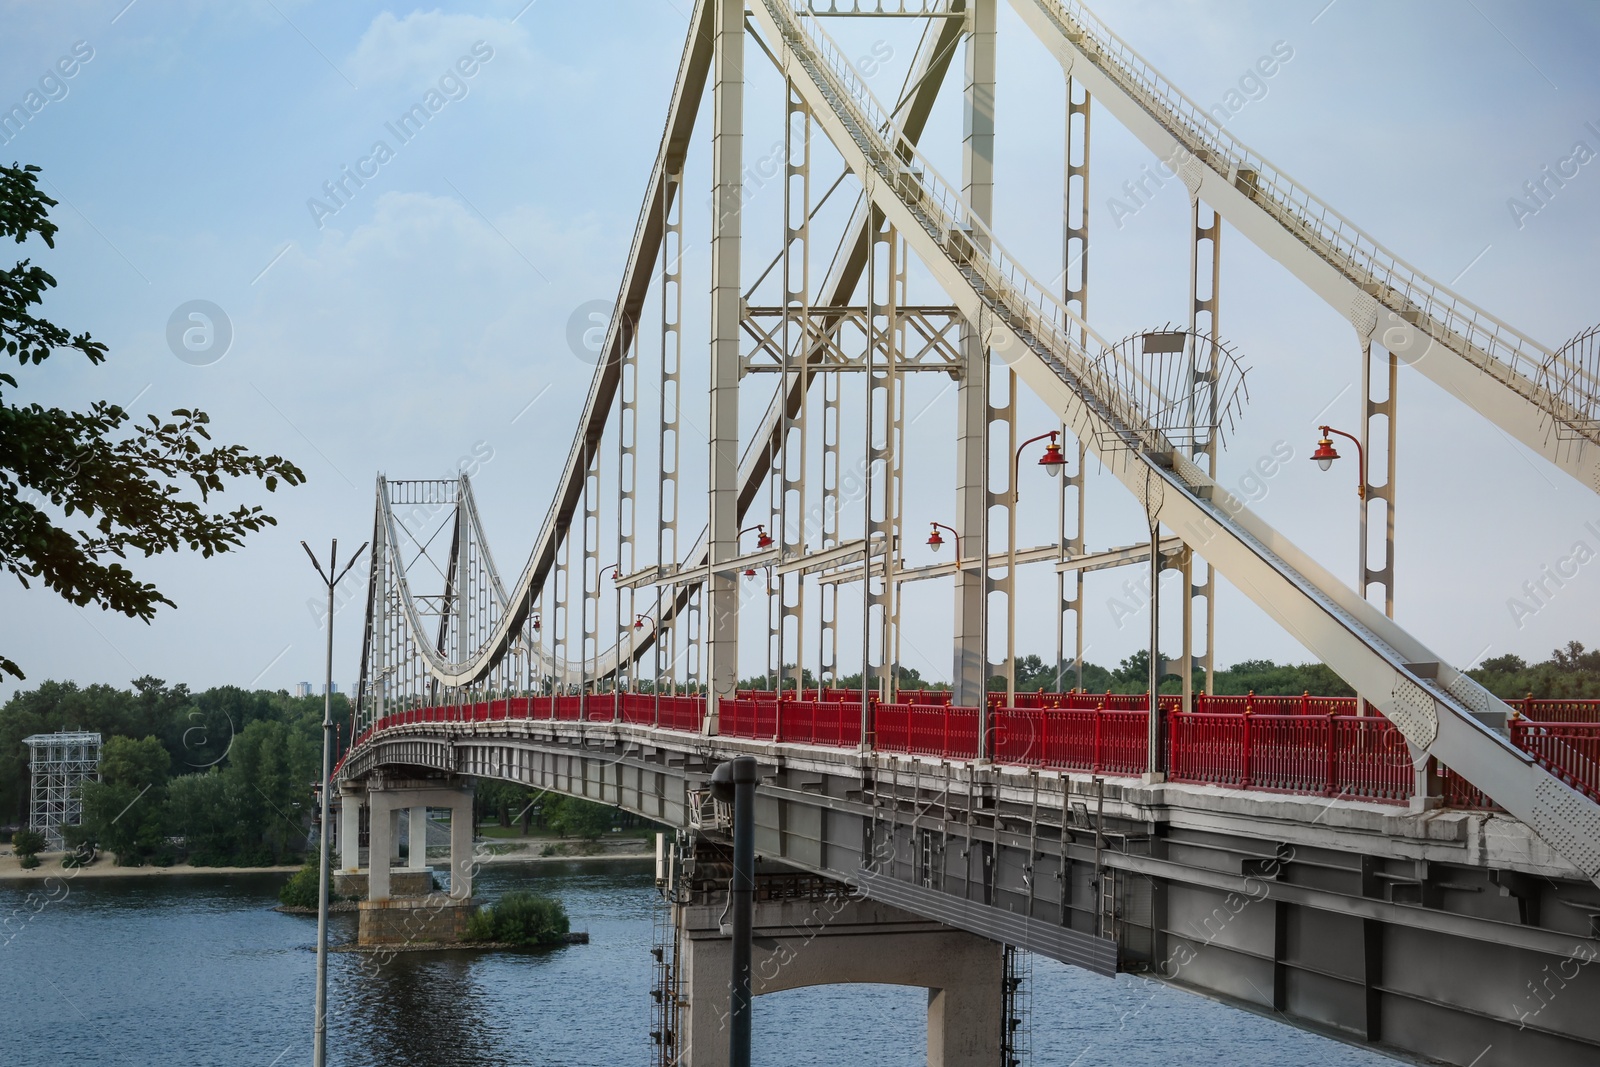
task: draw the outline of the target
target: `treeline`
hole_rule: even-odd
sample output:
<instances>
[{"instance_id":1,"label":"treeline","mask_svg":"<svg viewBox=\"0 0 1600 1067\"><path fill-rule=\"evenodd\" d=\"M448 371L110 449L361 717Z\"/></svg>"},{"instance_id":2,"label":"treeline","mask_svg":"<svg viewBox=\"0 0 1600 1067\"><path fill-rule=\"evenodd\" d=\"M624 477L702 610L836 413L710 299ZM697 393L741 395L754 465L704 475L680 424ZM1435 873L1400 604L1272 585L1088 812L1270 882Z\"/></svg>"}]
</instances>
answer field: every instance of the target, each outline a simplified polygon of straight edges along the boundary
<instances>
[{"instance_id":1,"label":"treeline","mask_svg":"<svg viewBox=\"0 0 1600 1067\"><path fill-rule=\"evenodd\" d=\"M1555 649L1548 660L1531 664L1513 654L1488 659L1466 673L1501 699L1600 699L1600 650L1587 651L1582 643L1570 642L1563 648ZM1264 659L1243 661L1214 672L1214 692L1223 695L1292 695L1353 696L1353 690L1326 665L1319 663L1283 664ZM1112 668L1084 661L1081 688L1092 693L1138 694L1148 690L1149 654L1141 649ZM1057 669L1037 655L1024 655L1017 659L1016 689L1023 692L1080 688L1074 660L1063 661ZM917 669L899 667L899 689L949 689L949 682L924 680ZM767 675L742 679L740 689L770 689L774 685ZM1181 675L1164 674L1160 688L1163 693L1182 692ZM860 688L860 672L840 678L837 688ZM817 683L809 669L802 672L801 686L813 689ZM1004 690L1004 676L990 677L989 690ZM1194 671L1193 690L1204 691L1203 671ZM1175 658L1163 654L1169 665L1176 666ZM785 683L791 689L795 683L791 675Z\"/></svg>"},{"instance_id":2,"label":"treeline","mask_svg":"<svg viewBox=\"0 0 1600 1067\"><path fill-rule=\"evenodd\" d=\"M0 800L10 822L26 824L30 777L27 748L20 742L30 734L82 729L102 734L101 781L84 787L84 820L73 834L74 843L113 851L122 865L167 864L185 857L193 864L254 866L287 862L303 850L314 799L310 790L320 774L323 697L296 698L284 693L220 687L193 694L186 686L147 677L136 680L131 690L54 681L13 695L0 710ZM334 696L334 721L347 724L350 709L344 695Z\"/></svg>"},{"instance_id":3,"label":"treeline","mask_svg":"<svg viewBox=\"0 0 1600 1067\"><path fill-rule=\"evenodd\" d=\"M475 823L492 819L504 829L519 827L524 836L536 830L592 842L611 832L614 828L626 830L653 824L619 808L501 780L479 779L474 787Z\"/></svg>"},{"instance_id":4,"label":"treeline","mask_svg":"<svg viewBox=\"0 0 1600 1067\"><path fill-rule=\"evenodd\" d=\"M134 681L131 689L53 681L13 695L0 709L0 821L26 825L30 776L25 736L68 729L102 734L101 781L84 789L84 818L77 841L116 853L121 864L169 863L184 857L198 865L261 865L288 862L303 849L314 801L311 789L320 774L323 698L219 686L199 693L148 676ZM1502 699L1600 699L1600 652L1573 641L1533 664L1515 655L1492 657L1467 673ZM590 840L634 820L609 807L529 791L509 783L484 781L478 786L477 815ZM1214 691L1220 694L1352 695L1352 690L1324 664L1279 664L1269 660L1246 660L1216 672ZM1085 662L1081 686L1089 692L1142 693L1147 689L1148 654L1141 650L1111 668ZM1058 670L1034 654L1018 659L1018 690L1057 689ZM925 681L915 669L900 668L900 688L948 688L948 683ZM335 695L333 709L342 744L350 709L345 695ZM1060 665L1061 688L1078 685L1073 663ZM1167 674L1160 689L1169 693L1181 690L1180 678ZM740 688L768 688L769 678L744 678ZM860 687L858 674L840 679L840 688ZM800 684L814 688L815 680L807 669ZM1004 689L1004 679L995 677L989 688ZM1204 681L1196 671L1196 691Z\"/></svg>"},{"instance_id":5,"label":"treeline","mask_svg":"<svg viewBox=\"0 0 1600 1067\"><path fill-rule=\"evenodd\" d=\"M1352 691L1331 669L1321 664L1280 665L1268 660L1245 661L1215 673L1215 692L1222 694L1242 694L1253 691L1265 695L1310 693L1329 696L1352 695ZM1111 669L1085 661L1081 688L1091 693L1144 694L1148 688L1148 653L1140 650ZM1074 661L1062 662L1059 671L1036 654L1017 657L1016 689L1023 692L1068 690L1080 687ZM917 669L901 666L898 673L898 688L948 690L949 682L924 680ZM742 679L740 689L773 689L773 681L765 675ZM853 689L861 687L860 672L841 677L836 688ZM1169 674L1160 686L1163 692L1181 692L1181 678ZM1006 689L1005 677L998 675L989 678L987 689L997 691ZM801 687L814 688L817 684L809 668L802 672ZM1203 690L1203 672L1195 671L1195 690ZM786 678L786 688L795 688L793 676Z\"/></svg>"}]
</instances>

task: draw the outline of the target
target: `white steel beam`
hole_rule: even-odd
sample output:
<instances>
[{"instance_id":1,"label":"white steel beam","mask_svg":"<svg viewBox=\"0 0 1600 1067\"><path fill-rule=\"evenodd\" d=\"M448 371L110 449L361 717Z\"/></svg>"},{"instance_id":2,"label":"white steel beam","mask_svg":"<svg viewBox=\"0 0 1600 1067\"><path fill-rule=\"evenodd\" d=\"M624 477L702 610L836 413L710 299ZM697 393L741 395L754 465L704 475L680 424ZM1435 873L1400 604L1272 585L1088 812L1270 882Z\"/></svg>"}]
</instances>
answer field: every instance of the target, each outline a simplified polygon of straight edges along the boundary
<instances>
[{"instance_id":1,"label":"white steel beam","mask_svg":"<svg viewBox=\"0 0 1600 1067\"><path fill-rule=\"evenodd\" d=\"M711 699L707 717L709 731L715 732L717 701L733 697L738 681L739 596L737 573L728 571L727 562L739 554L739 454L738 397L743 286L741 279L745 33L744 0L715 0L713 85L711 282L709 460L709 590L706 650Z\"/></svg>"},{"instance_id":2,"label":"white steel beam","mask_svg":"<svg viewBox=\"0 0 1600 1067\"><path fill-rule=\"evenodd\" d=\"M1587 380L1577 393L1560 394L1549 388L1543 368L1556 354L1410 266L1225 131L1096 18L1080 0L1010 0L1013 7L1072 77L1082 82L1109 112L1236 228L1358 328L1371 321L1383 347L1593 491L1600 494L1600 422L1594 409L1600 384ZM1585 395L1592 410L1574 409L1571 397Z\"/></svg>"},{"instance_id":3,"label":"white steel beam","mask_svg":"<svg viewBox=\"0 0 1600 1067\"><path fill-rule=\"evenodd\" d=\"M1349 588L1171 447L1095 361L1112 348L1072 317L987 233L981 243L970 236L982 226L956 193L909 144L885 145L879 135L878 107L815 23L796 14L784 0L753 0L754 16L769 40L781 48L820 125L883 212L908 240L931 274L971 321L985 314L992 323L991 346L1082 440L1090 441L1107 470L1139 498L1151 520L1172 529L1313 654L1381 709L1417 751L1433 756L1480 788L1592 879L1600 880L1600 807L1547 772L1499 733L1509 708ZM922 168L914 181L904 175L907 158ZM1093 346L1087 350L1072 338L1081 329Z\"/></svg>"}]
</instances>

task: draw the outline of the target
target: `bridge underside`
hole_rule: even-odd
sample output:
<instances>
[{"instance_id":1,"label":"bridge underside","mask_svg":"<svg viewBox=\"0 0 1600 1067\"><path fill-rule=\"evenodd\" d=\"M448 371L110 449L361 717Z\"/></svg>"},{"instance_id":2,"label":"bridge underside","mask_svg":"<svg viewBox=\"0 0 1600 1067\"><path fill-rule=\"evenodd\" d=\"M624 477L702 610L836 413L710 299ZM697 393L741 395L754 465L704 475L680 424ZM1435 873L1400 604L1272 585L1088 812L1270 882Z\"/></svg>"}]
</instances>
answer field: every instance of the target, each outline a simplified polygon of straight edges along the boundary
<instances>
[{"instance_id":1,"label":"bridge underside","mask_svg":"<svg viewBox=\"0 0 1600 1067\"><path fill-rule=\"evenodd\" d=\"M420 727L391 731L354 753L343 776L451 774L502 779L621 807L714 843L725 836L726 817L702 790L714 766L736 754L759 759L757 851L766 860L845 883L865 897L978 936L1104 973L1135 971L1368 1047L1456 1064L1591 1064L1600 1056L1600 1021L1590 1009L1600 991L1589 940L1600 917L1600 893L1518 821L1492 812L1413 811L1391 806L1013 770L885 755L677 735L621 724L562 722L482 723L445 733Z\"/></svg>"}]
</instances>

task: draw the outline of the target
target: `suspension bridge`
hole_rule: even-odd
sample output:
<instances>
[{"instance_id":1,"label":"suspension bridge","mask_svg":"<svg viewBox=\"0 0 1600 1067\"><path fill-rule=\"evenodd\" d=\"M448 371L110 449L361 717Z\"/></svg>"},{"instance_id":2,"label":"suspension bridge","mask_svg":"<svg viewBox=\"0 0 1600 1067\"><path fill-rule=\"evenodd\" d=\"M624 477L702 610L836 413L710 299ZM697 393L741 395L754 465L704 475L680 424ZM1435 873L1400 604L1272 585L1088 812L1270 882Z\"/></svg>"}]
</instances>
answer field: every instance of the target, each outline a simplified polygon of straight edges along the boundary
<instances>
[{"instance_id":1,"label":"suspension bridge","mask_svg":"<svg viewBox=\"0 0 1600 1067\"><path fill-rule=\"evenodd\" d=\"M1501 701L1393 620L1395 386L1404 363L1566 475L1572 494L1600 493L1600 347L1595 330L1550 348L1430 279L1237 139L1076 0L1010 0L1023 25L1061 62L1067 107L1061 275L1045 284L1011 254L993 223L997 0L886 0L882 3L697 0L601 355L546 516L517 575L498 569L468 481L379 479L356 719L336 775L340 819L345 870L368 872L362 936L381 941L458 923L471 898L471 836L453 819L451 901L428 912L395 891L401 812L464 807L474 778L493 777L618 805L678 829L657 863L668 910L653 956L656 1063L725 1063L728 939L718 920L727 885L729 812L706 789L713 768L737 754L758 759L757 993L834 981L927 986L930 1064L1022 1063L1019 952L1040 954L1109 975L1130 970L1389 1053L1456 1064L1592 1063L1600 1051L1592 960L1600 951L1600 706L1588 701ZM1218 482L1218 451L1246 408L1246 360L1219 334L1222 220L1348 321L1362 371L1360 585L1345 584ZM1121 125L1179 177L1191 201L1189 230L1172 238L1191 269L1185 316L1114 341L1095 331L1089 297L1091 112ZM1214 695L1216 590L1225 579L1360 694L1355 698ZM1132 567L1150 589L1150 693L1138 697L1083 692L1085 574ZM924 449L909 444L908 399L930 381L955 391L954 426L941 427L955 509L926 539L905 490ZM900 669L908 586L920 581L951 588L950 690L906 689ZM894 102L877 99L828 27L849 18L920 19L921 40ZM1054 597L1054 690L1018 692L1018 600L1025 583ZM1144 512L1147 541L1102 547L1085 540L1087 464L1096 462ZM941 176L923 143L940 94L961 95L960 174ZM1019 543L1018 499L1054 475L1054 529L1044 545ZM753 211L750 139L782 145L773 210ZM710 212L685 180L695 152L710 160ZM1054 414L1037 436L1018 417L1023 390ZM1178 615L1182 656L1161 663L1162 613ZM911 564L906 547L951 543L949 563ZM709 285L689 277L686 252L709 245ZM740 689L741 663L765 658L765 685Z\"/></svg>"}]
</instances>

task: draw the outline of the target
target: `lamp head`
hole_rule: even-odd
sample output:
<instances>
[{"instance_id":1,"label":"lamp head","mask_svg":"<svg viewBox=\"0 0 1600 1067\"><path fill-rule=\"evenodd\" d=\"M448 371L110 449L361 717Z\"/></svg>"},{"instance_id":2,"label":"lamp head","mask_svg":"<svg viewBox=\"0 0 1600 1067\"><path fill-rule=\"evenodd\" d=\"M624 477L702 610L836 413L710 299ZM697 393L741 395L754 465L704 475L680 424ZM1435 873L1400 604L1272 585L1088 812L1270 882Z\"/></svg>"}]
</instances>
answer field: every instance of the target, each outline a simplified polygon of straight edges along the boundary
<instances>
[{"instance_id":1,"label":"lamp head","mask_svg":"<svg viewBox=\"0 0 1600 1067\"><path fill-rule=\"evenodd\" d=\"M1319 439L1318 446L1310 458L1317 462L1320 468L1325 471L1330 469L1333 461L1341 458L1333 445L1331 438L1324 429L1324 435Z\"/></svg>"},{"instance_id":2,"label":"lamp head","mask_svg":"<svg viewBox=\"0 0 1600 1067\"><path fill-rule=\"evenodd\" d=\"M930 535L926 542L928 547L937 553L944 543L940 535L938 528L936 526L931 529Z\"/></svg>"},{"instance_id":3,"label":"lamp head","mask_svg":"<svg viewBox=\"0 0 1600 1067\"><path fill-rule=\"evenodd\" d=\"M1048 474L1059 477L1064 470L1066 462L1065 457L1059 444L1053 438L1046 447L1045 452L1038 463Z\"/></svg>"}]
</instances>

